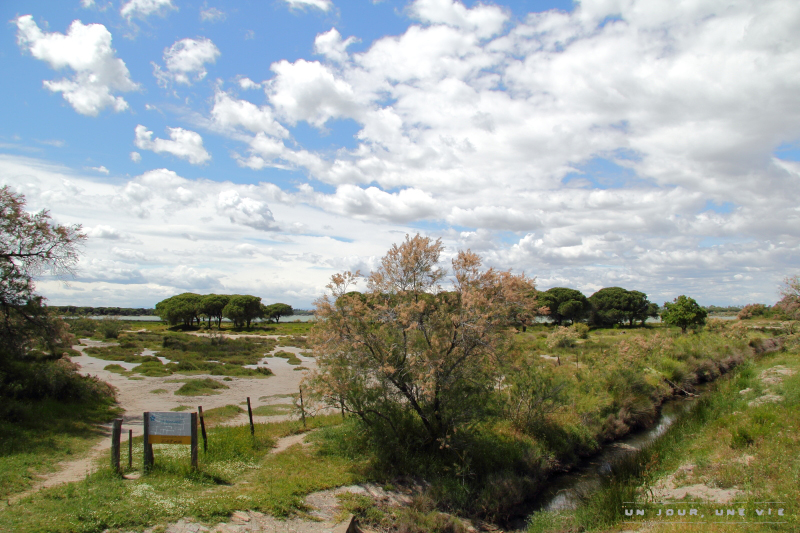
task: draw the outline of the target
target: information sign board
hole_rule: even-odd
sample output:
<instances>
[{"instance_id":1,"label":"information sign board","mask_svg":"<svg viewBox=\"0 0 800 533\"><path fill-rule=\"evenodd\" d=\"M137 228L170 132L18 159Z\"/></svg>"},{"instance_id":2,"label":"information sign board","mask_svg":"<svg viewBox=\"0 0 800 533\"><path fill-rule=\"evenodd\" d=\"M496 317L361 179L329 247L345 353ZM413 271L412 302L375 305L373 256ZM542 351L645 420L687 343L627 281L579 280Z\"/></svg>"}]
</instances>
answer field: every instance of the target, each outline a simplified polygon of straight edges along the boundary
<instances>
[{"instance_id":1,"label":"information sign board","mask_svg":"<svg viewBox=\"0 0 800 533\"><path fill-rule=\"evenodd\" d=\"M147 413L149 425L149 435L148 440L149 444L191 444L192 430L192 418L191 413L159 412L151 412Z\"/></svg>"}]
</instances>

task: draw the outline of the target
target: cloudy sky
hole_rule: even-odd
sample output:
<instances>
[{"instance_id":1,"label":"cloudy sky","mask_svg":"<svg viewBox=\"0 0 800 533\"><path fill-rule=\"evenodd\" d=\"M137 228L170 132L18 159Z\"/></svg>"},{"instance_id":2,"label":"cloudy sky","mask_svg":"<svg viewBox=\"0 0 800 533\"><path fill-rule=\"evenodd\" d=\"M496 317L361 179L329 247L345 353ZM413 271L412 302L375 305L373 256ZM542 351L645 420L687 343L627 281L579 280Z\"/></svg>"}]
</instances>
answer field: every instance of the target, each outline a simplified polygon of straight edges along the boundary
<instances>
[{"instance_id":1,"label":"cloudy sky","mask_svg":"<svg viewBox=\"0 0 800 533\"><path fill-rule=\"evenodd\" d=\"M796 0L523 0L506 3L455 2L451 0L278 0L264 1L100 0L6 0L0 6L6 24L0 42L0 182L27 196L30 210L48 209L60 224L81 224L89 237L74 281L40 280L39 289L53 304L147 306L181 291L247 293L309 309L332 273L348 269L370 270L391 245L416 232L443 239L449 257L460 247L479 252L489 265L537 276L539 287L568 286L589 294L608 285L640 290L659 303L685 293L705 304L774 303L783 277L800 272L800 5Z\"/></svg>"}]
</instances>

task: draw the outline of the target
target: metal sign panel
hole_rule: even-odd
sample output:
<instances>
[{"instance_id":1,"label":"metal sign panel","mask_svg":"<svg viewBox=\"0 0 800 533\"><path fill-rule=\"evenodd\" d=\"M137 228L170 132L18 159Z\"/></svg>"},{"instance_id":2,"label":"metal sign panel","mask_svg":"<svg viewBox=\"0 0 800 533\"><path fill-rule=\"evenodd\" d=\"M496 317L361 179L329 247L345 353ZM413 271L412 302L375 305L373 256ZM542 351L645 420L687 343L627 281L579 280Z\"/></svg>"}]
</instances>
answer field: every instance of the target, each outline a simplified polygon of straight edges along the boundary
<instances>
[{"instance_id":1,"label":"metal sign panel","mask_svg":"<svg viewBox=\"0 0 800 533\"><path fill-rule=\"evenodd\" d=\"M191 413L157 412L149 412L149 438L148 440L150 444L191 444Z\"/></svg>"}]
</instances>

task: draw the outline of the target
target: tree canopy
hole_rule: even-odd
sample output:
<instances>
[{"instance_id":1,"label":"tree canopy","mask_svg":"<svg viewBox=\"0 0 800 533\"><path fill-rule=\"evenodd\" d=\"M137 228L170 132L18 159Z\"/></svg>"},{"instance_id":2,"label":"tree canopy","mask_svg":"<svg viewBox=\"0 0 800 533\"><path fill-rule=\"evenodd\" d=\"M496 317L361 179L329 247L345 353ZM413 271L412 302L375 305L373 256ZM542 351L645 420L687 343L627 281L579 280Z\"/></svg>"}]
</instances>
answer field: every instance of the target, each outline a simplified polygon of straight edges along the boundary
<instances>
[{"instance_id":1,"label":"tree canopy","mask_svg":"<svg viewBox=\"0 0 800 533\"><path fill-rule=\"evenodd\" d=\"M333 276L328 287L332 293L316 301L316 316L320 317L310 336L319 369L306 379L313 397L328 405L353 413L376 435L390 436L398 442L413 440L419 445L440 444L458 428L481 417L488 403L488 397L499 379L501 363L510 353L512 317L534 316L538 310L533 279L482 267L480 257L469 251L460 251L452 261L452 291L444 291L441 285L447 272L439 265L442 241L416 235L391 248L382 259L379 268L368 276L364 293L352 292L353 286L361 280L360 272L347 272Z\"/></svg>"},{"instance_id":2,"label":"tree canopy","mask_svg":"<svg viewBox=\"0 0 800 533\"><path fill-rule=\"evenodd\" d=\"M782 299L775 306L790 318L795 320L800 319L800 276L796 276L791 277L787 277L781 290Z\"/></svg>"},{"instance_id":3,"label":"tree canopy","mask_svg":"<svg viewBox=\"0 0 800 533\"><path fill-rule=\"evenodd\" d=\"M687 328L693 325L703 325L707 316L707 311L703 308L693 299L684 295L679 295L672 303L668 302L664 304L665 310L662 314L662 319L666 324L679 327L681 328L682 333L686 333Z\"/></svg>"},{"instance_id":4,"label":"tree canopy","mask_svg":"<svg viewBox=\"0 0 800 533\"><path fill-rule=\"evenodd\" d=\"M574 322L587 317L591 310L591 305L585 295L579 291L574 289L559 287L555 287L539 293L539 305L549 308L549 316L559 327L565 319Z\"/></svg>"},{"instance_id":5,"label":"tree canopy","mask_svg":"<svg viewBox=\"0 0 800 533\"><path fill-rule=\"evenodd\" d=\"M201 301L201 312L209 318L209 328L211 325L211 318L216 319L218 328L220 327L223 316L223 310L230 300L230 296L226 295L210 294L203 297Z\"/></svg>"},{"instance_id":6,"label":"tree canopy","mask_svg":"<svg viewBox=\"0 0 800 533\"><path fill-rule=\"evenodd\" d=\"M249 295L232 295L227 305L223 308L222 312L223 316L231 320L236 328L240 328L246 325L249 328L253 319L261 317L262 311L261 298Z\"/></svg>"},{"instance_id":7,"label":"tree canopy","mask_svg":"<svg viewBox=\"0 0 800 533\"><path fill-rule=\"evenodd\" d=\"M294 315L294 310L290 305L282 303L276 303L274 304L262 306L262 317L270 320L274 320L276 323L279 322L281 317L290 316Z\"/></svg>"},{"instance_id":8,"label":"tree canopy","mask_svg":"<svg viewBox=\"0 0 800 533\"><path fill-rule=\"evenodd\" d=\"M202 307L203 296L193 293L186 292L166 299L156 304L155 309L155 314L172 326L182 323L186 326L192 326L196 320L199 324L200 316L203 312Z\"/></svg>"},{"instance_id":9,"label":"tree canopy","mask_svg":"<svg viewBox=\"0 0 800 533\"><path fill-rule=\"evenodd\" d=\"M213 319L219 328L223 318L229 319L236 328L250 327L254 319L261 318L267 318L278 322L281 317L294 315L294 310L290 305L281 303L266 305L262 304L260 297L249 295L234 295L214 294L202 295L191 293L183 293L163 300L155 305L155 314L172 326L180 324L191 327L195 322L199 325L204 316L208 321L208 327L212 326Z\"/></svg>"},{"instance_id":10,"label":"tree canopy","mask_svg":"<svg viewBox=\"0 0 800 533\"><path fill-rule=\"evenodd\" d=\"M0 192L0 350L4 360L10 357L22 357L32 345L40 345L54 353L69 344L64 324L48 314L43 298L35 293L34 276L46 273L58 276L72 273L78 258L80 246L86 238L79 225L69 226L54 224L46 209L32 215L25 210L25 200L23 196L15 193L7 186L2 186Z\"/></svg>"},{"instance_id":11,"label":"tree canopy","mask_svg":"<svg viewBox=\"0 0 800 533\"><path fill-rule=\"evenodd\" d=\"M599 290L588 298L592 306L591 317L592 323L601 326L610 326L621 323L627 322L632 326L635 320L640 320L643 324L648 317L658 316L658 305L650 302L645 294L639 291L630 291L620 287L610 287Z\"/></svg>"}]
</instances>

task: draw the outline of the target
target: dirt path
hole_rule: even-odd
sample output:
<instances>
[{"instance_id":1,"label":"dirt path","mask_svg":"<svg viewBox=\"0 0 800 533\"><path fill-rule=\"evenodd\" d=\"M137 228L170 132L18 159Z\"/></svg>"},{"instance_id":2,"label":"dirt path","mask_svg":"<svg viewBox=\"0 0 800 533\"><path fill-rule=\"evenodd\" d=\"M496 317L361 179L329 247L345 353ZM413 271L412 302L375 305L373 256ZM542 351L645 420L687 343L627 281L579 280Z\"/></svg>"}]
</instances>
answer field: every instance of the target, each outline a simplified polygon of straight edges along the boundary
<instances>
[{"instance_id":1,"label":"dirt path","mask_svg":"<svg viewBox=\"0 0 800 533\"><path fill-rule=\"evenodd\" d=\"M118 364L129 370L137 364L102 360L88 355L83 351L88 347L101 347L116 344L83 339L81 344L72 347L82 354L71 359L80 366L79 372L84 375L92 375L116 387L118 404L124 409L123 420L123 440L127 440L128 430L133 430L133 437L143 435L142 414L149 411L168 411L181 405L188 406L195 412L200 405L206 410L231 404L242 405L250 396L252 407L287 402L280 395L292 394L298 391L299 384L305 372L296 370L285 359L276 357L266 358L257 365L270 368L275 375L265 378L249 378L231 377L232 381L224 382L230 389L222 389L220 394L204 396L177 396L173 393L183 385L179 382L169 382L187 377L179 374L165 377L144 377L135 380L103 369L110 364ZM65 483L79 481L96 470L97 464L110 448L110 423L100 425L104 435L84 457L75 460L61 463L56 472L42 476L42 480L29 490L13 496L8 502L13 503L42 489ZM304 349L292 347L280 347L275 349L295 353L301 360L304 367L311 369L316 367L314 359L299 355ZM296 443L302 442L303 435L294 435L278 440L276 451L281 451ZM288 419L288 415L269 416L254 416L254 422L260 423ZM245 413L225 423L230 425L245 424L249 420ZM219 376L199 375L190 377L202 379L208 376L219 380Z\"/></svg>"}]
</instances>

